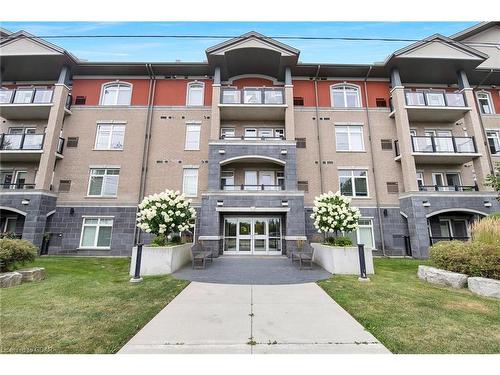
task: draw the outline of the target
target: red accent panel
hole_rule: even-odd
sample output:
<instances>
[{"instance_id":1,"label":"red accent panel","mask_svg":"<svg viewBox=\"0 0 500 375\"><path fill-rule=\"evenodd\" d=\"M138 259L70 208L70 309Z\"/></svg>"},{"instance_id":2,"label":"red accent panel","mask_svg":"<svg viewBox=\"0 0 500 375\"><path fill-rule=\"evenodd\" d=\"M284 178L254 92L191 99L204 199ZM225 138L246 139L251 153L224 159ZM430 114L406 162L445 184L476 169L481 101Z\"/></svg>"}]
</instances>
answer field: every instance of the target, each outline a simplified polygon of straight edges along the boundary
<instances>
[{"instance_id":1,"label":"red accent panel","mask_svg":"<svg viewBox=\"0 0 500 375\"><path fill-rule=\"evenodd\" d=\"M103 84L114 82L114 80L104 79L77 79L73 81L72 90L72 97L81 96L86 96L86 105L93 106L99 105L101 92ZM132 84L132 94L131 105L147 105L147 101L149 88L149 80L145 79L131 79L127 80L120 80L120 82L128 83Z\"/></svg>"},{"instance_id":2,"label":"red accent panel","mask_svg":"<svg viewBox=\"0 0 500 375\"><path fill-rule=\"evenodd\" d=\"M273 81L268 79L256 77L253 78L251 77L247 78L243 78L235 80L233 82L230 86L235 86L240 89L246 87L276 87L273 83Z\"/></svg>"},{"instance_id":3,"label":"red accent panel","mask_svg":"<svg viewBox=\"0 0 500 375\"><path fill-rule=\"evenodd\" d=\"M156 84L156 89L154 105L167 106L185 106L187 97L187 86L189 82L194 82L194 80L187 80L167 79L165 80L158 80ZM210 106L212 102L212 80L198 80L205 84L204 95L204 106Z\"/></svg>"},{"instance_id":4,"label":"red accent panel","mask_svg":"<svg viewBox=\"0 0 500 375\"><path fill-rule=\"evenodd\" d=\"M304 98L304 106L309 107L315 107L315 98L314 85L313 81L300 80L292 81L293 85L293 97L300 97Z\"/></svg>"},{"instance_id":5,"label":"red accent panel","mask_svg":"<svg viewBox=\"0 0 500 375\"><path fill-rule=\"evenodd\" d=\"M386 100L387 106L389 106L390 90L390 86L389 82L367 81L368 100L368 104L369 108L373 108L377 107L376 104L376 98L383 98ZM364 86L363 89L364 91Z\"/></svg>"}]
</instances>

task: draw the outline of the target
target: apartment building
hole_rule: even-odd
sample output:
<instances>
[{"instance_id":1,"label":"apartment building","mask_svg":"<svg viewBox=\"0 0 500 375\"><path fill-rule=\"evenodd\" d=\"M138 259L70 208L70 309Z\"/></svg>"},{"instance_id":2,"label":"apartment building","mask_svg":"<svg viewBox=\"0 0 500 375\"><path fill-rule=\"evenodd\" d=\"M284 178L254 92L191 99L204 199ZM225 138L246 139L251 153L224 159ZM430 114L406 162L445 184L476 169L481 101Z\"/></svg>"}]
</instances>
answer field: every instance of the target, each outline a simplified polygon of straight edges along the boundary
<instances>
[{"instance_id":1,"label":"apartment building","mask_svg":"<svg viewBox=\"0 0 500 375\"><path fill-rule=\"evenodd\" d=\"M138 235L135 226L136 208L143 196L167 189L180 190L190 197L198 215L193 236L216 254L283 255L302 241L321 240L310 219L314 197L329 191L342 191L363 214L359 229L350 236L381 254L427 257L429 245L440 240L467 239L471 221L500 209L494 193L483 181L500 159L500 22L482 23L450 37L434 35L395 52L383 62L367 65L299 63L299 50L252 31L207 49L205 62L126 63L82 61L60 47L22 31L13 33L3 30L0 34L1 83L0 100L1 134L0 231L15 233L41 247L42 254L129 255Z\"/></svg>"}]
</instances>

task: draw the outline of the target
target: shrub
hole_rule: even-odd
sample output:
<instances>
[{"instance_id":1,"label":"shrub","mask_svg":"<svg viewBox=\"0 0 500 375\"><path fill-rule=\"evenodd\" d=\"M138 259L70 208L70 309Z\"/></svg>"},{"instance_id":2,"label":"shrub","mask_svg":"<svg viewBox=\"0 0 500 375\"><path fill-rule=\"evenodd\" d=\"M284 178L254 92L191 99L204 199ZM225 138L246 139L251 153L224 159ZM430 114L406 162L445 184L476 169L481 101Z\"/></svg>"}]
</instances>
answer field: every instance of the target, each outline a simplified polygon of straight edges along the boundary
<instances>
[{"instance_id":1,"label":"shrub","mask_svg":"<svg viewBox=\"0 0 500 375\"><path fill-rule=\"evenodd\" d=\"M491 217L498 218L500 219L500 211L499 211L492 213L487 216L487 217Z\"/></svg>"},{"instance_id":2,"label":"shrub","mask_svg":"<svg viewBox=\"0 0 500 375\"><path fill-rule=\"evenodd\" d=\"M319 233L327 233L350 232L355 230L358 225L358 221L361 216L360 211L356 208L350 207L350 199L342 195L338 192L335 193L329 192L315 198L314 202L313 213L310 217L314 220L314 225Z\"/></svg>"},{"instance_id":3,"label":"shrub","mask_svg":"<svg viewBox=\"0 0 500 375\"><path fill-rule=\"evenodd\" d=\"M478 220L473 223L471 228L472 236L472 240L488 244L495 245L500 247L500 217L488 216L488 217Z\"/></svg>"},{"instance_id":4,"label":"shrub","mask_svg":"<svg viewBox=\"0 0 500 375\"><path fill-rule=\"evenodd\" d=\"M30 242L26 240L12 239L4 238L0 240L0 272L9 271L13 269L17 263L23 264L27 262L32 262L37 254L37 248Z\"/></svg>"},{"instance_id":5,"label":"shrub","mask_svg":"<svg viewBox=\"0 0 500 375\"><path fill-rule=\"evenodd\" d=\"M343 236L338 236L340 237L328 237L325 239L325 243L331 246L338 246L343 247L352 246L352 242L351 238Z\"/></svg>"},{"instance_id":6,"label":"shrub","mask_svg":"<svg viewBox=\"0 0 500 375\"><path fill-rule=\"evenodd\" d=\"M449 271L463 273L472 276L477 276L489 278L500 279L500 247L496 245L475 241L462 242L460 241L443 241L437 243L430 248L430 259L435 266Z\"/></svg>"}]
</instances>

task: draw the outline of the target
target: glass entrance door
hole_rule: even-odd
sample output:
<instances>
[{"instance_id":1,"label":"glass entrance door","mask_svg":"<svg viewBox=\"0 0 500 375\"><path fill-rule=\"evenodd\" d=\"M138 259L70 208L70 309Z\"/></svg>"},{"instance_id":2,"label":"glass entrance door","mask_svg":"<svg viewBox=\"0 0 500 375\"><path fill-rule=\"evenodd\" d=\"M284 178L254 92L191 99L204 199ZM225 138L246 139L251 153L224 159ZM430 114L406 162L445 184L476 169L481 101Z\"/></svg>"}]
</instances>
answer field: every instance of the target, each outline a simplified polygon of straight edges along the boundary
<instances>
[{"instance_id":1,"label":"glass entrance door","mask_svg":"<svg viewBox=\"0 0 500 375\"><path fill-rule=\"evenodd\" d=\"M264 255L281 254L282 245L281 244L281 219L274 217L244 217L240 218L230 217L224 219L224 253L231 254L245 254Z\"/></svg>"}]
</instances>

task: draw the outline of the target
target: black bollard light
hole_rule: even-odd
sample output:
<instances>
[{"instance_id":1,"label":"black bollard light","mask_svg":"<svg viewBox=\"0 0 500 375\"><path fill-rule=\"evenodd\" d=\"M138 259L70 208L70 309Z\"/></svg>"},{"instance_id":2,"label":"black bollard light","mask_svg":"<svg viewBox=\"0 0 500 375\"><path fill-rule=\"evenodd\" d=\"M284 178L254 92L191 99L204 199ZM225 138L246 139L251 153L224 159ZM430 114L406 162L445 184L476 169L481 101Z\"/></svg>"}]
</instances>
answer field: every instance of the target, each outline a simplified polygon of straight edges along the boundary
<instances>
[{"instance_id":1,"label":"black bollard light","mask_svg":"<svg viewBox=\"0 0 500 375\"><path fill-rule=\"evenodd\" d=\"M142 252L143 244L138 242L137 246L136 257L135 268L134 277L130 279L130 282L134 283L138 283L143 281L143 279L140 275L141 260L142 256Z\"/></svg>"},{"instance_id":2,"label":"black bollard light","mask_svg":"<svg viewBox=\"0 0 500 375\"><path fill-rule=\"evenodd\" d=\"M360 281L369 281L369 279L367 276L366 269L366 265L364 249L364 244L358 244L359 263L360 265L360 277L357 279Z\"/></svg>"}]
</instances>

